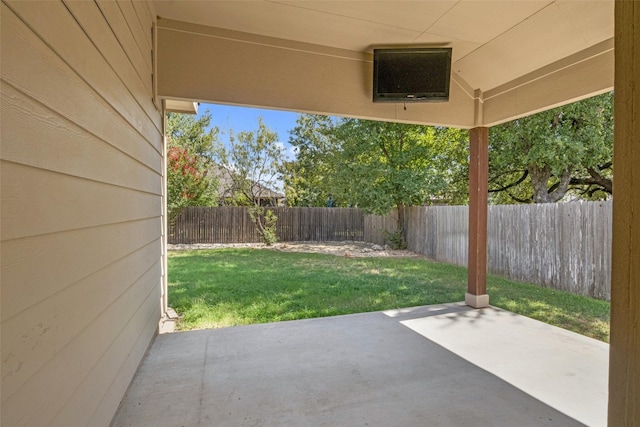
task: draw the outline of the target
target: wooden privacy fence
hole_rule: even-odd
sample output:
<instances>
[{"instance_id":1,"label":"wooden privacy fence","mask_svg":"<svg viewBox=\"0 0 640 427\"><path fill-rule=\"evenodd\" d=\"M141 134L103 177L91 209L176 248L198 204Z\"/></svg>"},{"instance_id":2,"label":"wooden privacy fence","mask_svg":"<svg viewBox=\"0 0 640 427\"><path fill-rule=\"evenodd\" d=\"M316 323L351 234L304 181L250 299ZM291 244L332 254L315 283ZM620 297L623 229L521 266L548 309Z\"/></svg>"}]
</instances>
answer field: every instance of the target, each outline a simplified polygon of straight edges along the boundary
<instances>
[{"instance_id":1,"label":"wooden privacy fence","mask_svg":"<svg viewBox=\"0 0 640 427\"><path fill-rule=\"evenodd\" d=\"M493 274L602 299L610 299L611 250L612 232L612 202L586 202L528 205L508 205L490 206L488 213L488 271ZM405 225L408 249L438 261L466 266L468 253L468 206L438 206L434 207L410 207L405 210ZM393 226L389 230L395 229L394 212L386 218L374 220L382 224L385 220Z\"/></svg>"},{"instance_id":2,"label":"wooden privacy fence","mask_svg":"<svg viewBox=\"0 0 640 427\"><path fill-rule=\"evenodd\" d=\"M577 202L560 204L516 205L490 206L488 214L488 271L493 274L602 299L610 298L612 202ZM351 240L385 244L385 229L391 232L396 229L397 212L393 211L387 216L365 215L360 209L342 208L272 208L278 217L276 232L280 241L334 241ZM431 206L405 208L405 226L408 249L438 261L467 266L468 236L468 206ZM260 238L248 214L246 207L192 207L184 210L169 233L169 243L241 243L260 242Z\"/></svg>"},{"instance_id":3,"label":"wooden privacy fence","mask_svg":"<svg viewBox=\"0 0 640 427\"><path fill-rule=\"evenodd\" d=\"M387 243L386 232L392 232L396 230L397 226L397 211L395 208L391 213L385 216L375 215L365 215L364 220L364 241L380 245Z\"/></svg>"},{"instance_id":4,"label":"wooden privacy fence","mask_svg":"<svg viewBox=\"0 0 640 427\"><path fill-rule=\"evenodd\" d=\"M254 224L250 219L247 207L187 207L177 218L169 231L168 240L170 244L207 243L252 243L261 241L260 237ZM276 225L276 233L280 241L324 241L363 240L364 213L360 210L348 208L292 208L279 207L266 209L273 210L278 218Z\"/></svg>"}]
</instances>

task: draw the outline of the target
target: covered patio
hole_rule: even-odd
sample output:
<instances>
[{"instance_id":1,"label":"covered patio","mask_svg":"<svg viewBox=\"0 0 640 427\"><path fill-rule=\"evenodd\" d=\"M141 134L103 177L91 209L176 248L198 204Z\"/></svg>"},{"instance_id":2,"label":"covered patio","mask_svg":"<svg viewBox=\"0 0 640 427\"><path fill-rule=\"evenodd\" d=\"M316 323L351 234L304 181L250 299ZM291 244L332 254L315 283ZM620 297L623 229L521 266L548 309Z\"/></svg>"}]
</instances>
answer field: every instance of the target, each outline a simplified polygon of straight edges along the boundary
<instances>
[{"instance_id":1,"label":"covered patio","mask_svg":"<svg viewBox=\"0 0 640 427\"><path fill-rule=\"evenodd\" d=\"M626 367L612 363L612 383L619 383L626 391L611 386L612 399L607 400L608 346L492 308L486 286L488 134L492 126L614 89L614 68L619 80L632 77L620 50L631 20L620 2L614 20L614 1L556 1L518 2L371 2L365 7L360 2L258 2L253 10L231 2L219 7L198 6L186 11L171 3L158 3L158 22L159 68L169 71L158 79L158 92L177 108L185 107L184 101L200 100L380 120L469 128L469 220L468 289L464 303L478 312L459 306L411 310L399 317L378 314L200 333L233 349L231 358L221 356L201 371L204 389L195 399L204 403L192 412L234 424L291 425L557 425L571 425L571 420L588 425L607 425L607 403L610 425L632 424L637 406L637 391L628 374L634 372L629 363L638 341L626 341L623 352L613 352ZM372 51L373 47L446 46L453 48L450 100L445 104L376 104L371 102ZM266 357L241 336L246 333L262 343L262 333L271 341ZM623 111L621 85L616 92L617 119L636 121L633 112ZM616 195L626 193L624 169L616 158ZM612 329L620 328L629 334L632 320L619 313L613 316ZM632 290L614 279L613 301ZM630 264L617 264L615 275L635 268L637 263L626 258ZM619 153L624 131L617 121L616 149ZM255 378L268 378L263 389L252 384ZM233 377L215 376L218 369L234 373ZM248 403L234 393L247 390ZM618 244L630 229L619 229ZM137 402L132 391L124 402ZM625 249L614 247L621 261ZM286 346L274 345L286 336Z\"/></svg>"},{"instance_id":2,"label":"covered patio","mask_svg":"<svg viewBox=\"0 0 640 427\"><path fill-rule=\"evenodd\" d=\"M374 426L554 426L606 426L607 408L608 347L605 343L492 307L474 310L460 303L361 314L159 335L140 368L114 419L113 426Z\"/></svg>"},{"instance_id":3,"label":"covered patio","mask_svg":"<svg viewBox=\"0 0 640 427\"><path fill-rule=\"evenodd\" d=\"M0 424L10 426L153 425L399 425L588 425L635 426L640 418L640 182L640 2L633 0L584 0L298 1L294 0L212 1L135 0L51 1L1 0L1 237L1 325L2 379ZM167 310L166 112L195 112L199 101L470 129L469 277L466 304L158 336L158 325ZM615 89L615 130L610 362L607 381L607 346L492 308L486 290L487 158L490 126ZM451 91L448 103L373 103L371 95L374 47L452 47Z\"/></svg>"}]
</instances>

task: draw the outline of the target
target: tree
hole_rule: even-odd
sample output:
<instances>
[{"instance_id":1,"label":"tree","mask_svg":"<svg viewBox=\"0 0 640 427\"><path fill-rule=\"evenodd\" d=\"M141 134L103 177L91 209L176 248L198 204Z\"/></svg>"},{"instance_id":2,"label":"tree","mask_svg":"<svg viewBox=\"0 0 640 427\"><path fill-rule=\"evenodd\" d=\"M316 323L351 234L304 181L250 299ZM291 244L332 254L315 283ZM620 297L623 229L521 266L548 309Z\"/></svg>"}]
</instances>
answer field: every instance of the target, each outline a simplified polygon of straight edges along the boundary
<instances>
[{"instance_id":1,"label":"tree","mask_svg":"<svg viewBox=\"0 0 640 427\"><path fill-rule=\"evenodd\" d=\"M334 190L332 181L337 165L334 158L339 146L334 134L337 126L337 119L327 116L307 114L302 114L297 117L296 126L290 133L289 143L293 146L296 152L296 160L285 162L281 171L288 206L325 206L330 195Z\"/></svg>"},{"instance_id":2,"label":"tree","mask_svg":"<svg viewBox=\"0 0 640 427\"><path fill-rule=\"evenodd\" d=\"M330 197L339 206L357 206L370 213L385 214L395 207L466 200L468 137L465 131L414 125L351 119L331 119L314 116L301 116L290 140L297 149L297 161L287 166L291 174L287 181L287 198L292 193L296 195L295 203L309 203L323 206ZM402 234L403 212L400 208L396 233Z\"/></svg>"},{"instance_id":3,"label":"tree","mask_svg":"<svg viewBox=\"0 0 640 427\"><path fill-rule=\"evenodd\" d=\"M262 205L266 202L274 205L275 201L270 190L277 188L279 175L283 167L284 155L281 147L278 143L278 135L267 127L259 117L257 131L241 131L237 135L230 131L230 144L228 148L220 147L217 153L218 163L228 171L231 184L230 190L234 195L234 204L250 206L249 213L265 243L269 245L276 242L275 227L277 219L272 211L266 211Z\"/></svg>"},{"instance_id":4,"label":"tree","mask_svg":"<svg viewBox=\"0 0 640 427\"><path fill-rule=\"evenodd\" d=\"M397 232L402 234L404 221L402 208L406 206L448 202L445 197L450 196L452 176L459 176L461 172L466 170L467 156L467 139L466 132L434 127L395 123L347 119L339 125L337 136L341 143L341 161L337 169L336 181L344 196L367 211L378 214L385 214L392 208L398 208Z\"/></svg>"},{"instance_id":5,"label":"tree","mask_svg":"<svg viewBox=\"0 0 640 427\"><path fill-rule=\"evenodd\" d=\"M594 97L510 122L492 128L490 134L490 190L493 202L504 203L550 203L559 201L568 194L587 199L601 199L609 197L612 193L613 106L613 92Z\"/></svg>"},{"instance_id":6,"label":"tree","mask_svg":"<svg viewBox=\"0 0 640 427\"><path fill-rule=\"evenodd\" d=\"M199 118L191 115L171 113L167 114L167 202L169 222L171 223L181 212L186 206L209 206L217 204L217 181L209 172L209 167L212 161L212 155L216 149L218 128L209 129L211 115L207 112Z\"/></svg>"},{"instance_id":7,"label":"tree","mask_svg":"<svg viewBox=\"0 0 640 427\"><path fill-rule=\"evenodd\" d=\"M436 154L433 145L435 131L431 128L397 123L377 122L353 119L347 119L342 122L337 130L341 151L335 180L342 195L351 202L373 213L384 214L394 207L428 203L431 196L442 189L444 183L433 169L432 160Z\"/></svg>"},{"instance_id":8,"label":"tree","mask_svg":"<svg viewBox=\"0 0 640 427\"><path fill-rule=\"evenodd\" d=\"M431 201L434 203L454 205L463 205L468 203L469 195L469 133L467 130L439 127L433 127L433 144L435 156L431 160L434 172L438 174L443 183L438 190L431 197Z\"/></svg>"},{"instance_id":9,"label":"tree","mask_svg":"<svg viewBox=\"0 0 640 427\"><path fill-rule=\"evenodd\" d=\"M166 121L166 128L167 134L173 145L187 148L190 153L199 157L208 165L213 161L214 157L220 146L218 141L219 129L216 127L211 127L211 114L208 110L199 117L190 114L168 113Z\"/></svg>"}]
</instances>

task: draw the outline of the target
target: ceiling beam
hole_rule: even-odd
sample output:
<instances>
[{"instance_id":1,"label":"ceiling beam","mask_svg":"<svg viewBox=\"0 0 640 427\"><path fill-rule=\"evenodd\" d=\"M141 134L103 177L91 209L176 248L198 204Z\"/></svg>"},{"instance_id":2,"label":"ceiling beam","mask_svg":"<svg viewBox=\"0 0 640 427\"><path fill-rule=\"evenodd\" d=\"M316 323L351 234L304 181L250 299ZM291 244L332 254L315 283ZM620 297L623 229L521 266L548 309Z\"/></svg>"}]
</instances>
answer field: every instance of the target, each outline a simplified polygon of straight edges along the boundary
<instances>
[{"instance_id":1,"label":"ceiling beam","mask_svg":"<svg viewBox=\"0 0 640 427\"><path fill-rule=\"evenodd\" d=\"M484 126L491 126L593 96L602 93L613 90L614 80L614 44L612 38L512 81L484 93Z\"/></svg>"}]
</instances>

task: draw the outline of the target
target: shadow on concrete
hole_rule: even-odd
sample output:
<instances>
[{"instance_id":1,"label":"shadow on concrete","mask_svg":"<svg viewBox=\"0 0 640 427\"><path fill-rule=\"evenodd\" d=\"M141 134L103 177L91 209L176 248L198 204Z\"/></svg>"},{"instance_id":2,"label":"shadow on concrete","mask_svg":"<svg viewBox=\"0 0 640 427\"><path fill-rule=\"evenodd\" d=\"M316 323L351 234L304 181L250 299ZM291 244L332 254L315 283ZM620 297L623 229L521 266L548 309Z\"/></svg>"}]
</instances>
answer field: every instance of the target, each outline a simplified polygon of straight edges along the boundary
<instances>
[{"instance_id":1,"label":"shadow on concrete","mask_svg":"<svg viewBox=\"0 0 640 427\"><path fill-rule=\"evenodd\" d=\"M399 310L159 335L139 369L113 421L113 426L454 426L578 426L586 423L568 415L567 409L546 403L492 372L467 354L468 348L463 346L461 354L449 344L477 332L485 333L485 328L501 331L500 323L507 319L522 337L529 334L527 321L495 309L472 310L461 304L446 304ZM476 352L494 354L514 352L489 341L484 347L470 340ZM592 419L586 424L599 425L600 420ZM581 387L598 387L586 382ZM599 402L591 402L591 406L600 407ZM606 408L606 384L603 404Z\"/></svg>"}]
</instances>

